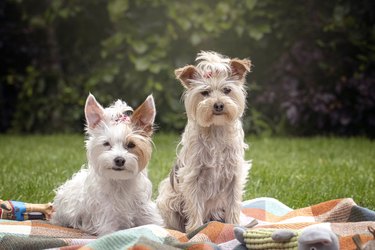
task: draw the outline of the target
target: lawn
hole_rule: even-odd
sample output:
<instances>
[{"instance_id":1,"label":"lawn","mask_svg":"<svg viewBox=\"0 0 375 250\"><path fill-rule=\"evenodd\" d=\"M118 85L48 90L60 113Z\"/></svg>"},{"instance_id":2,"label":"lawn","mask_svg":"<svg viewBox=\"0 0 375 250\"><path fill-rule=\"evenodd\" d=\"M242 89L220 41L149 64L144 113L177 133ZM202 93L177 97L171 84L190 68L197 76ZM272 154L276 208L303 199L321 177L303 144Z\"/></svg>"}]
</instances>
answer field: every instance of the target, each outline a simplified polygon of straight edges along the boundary
<instances>
[{"instance_id":1,"label":"lawn","mask_svg":"<svg viewBox=\"0 0 375 250\"><path fill-rule=\"evenodd\" d=\"M375 210L375 142L365 138L327 138L323 137L309 138L277 138L247 137L250 148L246 154L246 159L252 159L253 166L250 172L244 199L250 199L258 197L273 197L294 208L303 207L336 198L351 197L360 205ZM54 194L52 190L62 183L81 167L85 162L84 135L53 135L49 136L31 135L27 136L15 135L0 135L0 199L6 199L19 200L34 203L52 201ZM167 176L176 154L175 149L179 139L179 135L157 133L154 139L155 145L152 160L149 166L149 175L154 185L154 198L157 194L157 186L160 181Z\"/></svg>"}]
</instances>

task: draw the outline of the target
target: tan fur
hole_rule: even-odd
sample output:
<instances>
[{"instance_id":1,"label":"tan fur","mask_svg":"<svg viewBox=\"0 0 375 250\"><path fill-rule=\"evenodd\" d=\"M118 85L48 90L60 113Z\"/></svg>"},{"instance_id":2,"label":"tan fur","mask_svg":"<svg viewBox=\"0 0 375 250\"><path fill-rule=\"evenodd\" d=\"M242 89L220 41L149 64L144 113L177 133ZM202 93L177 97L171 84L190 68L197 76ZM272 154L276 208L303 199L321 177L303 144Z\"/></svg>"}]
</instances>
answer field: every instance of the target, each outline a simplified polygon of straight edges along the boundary
<instances>
[{"instance_id":1,"label":"tan fur","mask_svg":"<svg viewBox=\"0 0 375 250\"><path fill-rule=\"evenodd\" d=\"M188 121L180 143L180 148L176 162L176 166L171 173L171 177L162 181L159 187L159 195L156 202L167 227L178 230L190 232L208 221L215 220L223 221L227 223L238 224L239 220L243 189L246 182L247 174L251 164L244 160L244 151L247 147L244 138L241 119L246 106L246 93L244 86L246 73L250 70L250 60L230 59L214 52L203 52L198 54L197 58L199 62L197 66L189 65L175 71L176 76L186 89L184 96L184 100ZM221 111L215 108L219 104L224 106Z\"/></svg>"},{"instance_id":2,"label":"tan fur","mask_svg":"<svg viewBox=\"0 0 375 250\"><path fill-rule=\"evenodd\" d=\"M141 136L137 135L135 135L132 137L127 138L127 143L132 142L138 146L127 150L131 153L132 153L137 156L139 168L140 171L144 169L147 165L151 158L152 150L152 145L151 138Z\"/></svg>"}]
</instances>

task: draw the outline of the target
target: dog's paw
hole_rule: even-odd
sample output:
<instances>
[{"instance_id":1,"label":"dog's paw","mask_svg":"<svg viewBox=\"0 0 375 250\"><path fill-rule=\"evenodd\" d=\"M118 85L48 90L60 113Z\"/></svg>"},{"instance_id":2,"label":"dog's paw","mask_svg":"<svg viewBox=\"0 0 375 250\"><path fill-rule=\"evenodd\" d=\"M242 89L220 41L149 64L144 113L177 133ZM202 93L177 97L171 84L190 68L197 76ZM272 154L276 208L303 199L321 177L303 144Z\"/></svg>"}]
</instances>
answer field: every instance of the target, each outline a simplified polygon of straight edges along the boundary
<instances>
[{"instance_id":1,"label":"dog's paw","mask_svg":"<svg viewBox=\"0 0 375 250\"><path fill-rule=\"evenodd\" d=\"M240 213L230 212L232 213L227 213L226 215L225 222L230 224L239 225L240 223Z\"/></svg>"},{"instance_id":2,"label":"dog's paw","mask_svg":"<svg viewBox=\"0 0 375 250\"><path fill-rule=\"evenodd\" d=\"M191 233L203 225L203 222L201 221L188 221L188 223L186 225L185 230L186 228L186 233Z\"/></svg>"}]
</instances>

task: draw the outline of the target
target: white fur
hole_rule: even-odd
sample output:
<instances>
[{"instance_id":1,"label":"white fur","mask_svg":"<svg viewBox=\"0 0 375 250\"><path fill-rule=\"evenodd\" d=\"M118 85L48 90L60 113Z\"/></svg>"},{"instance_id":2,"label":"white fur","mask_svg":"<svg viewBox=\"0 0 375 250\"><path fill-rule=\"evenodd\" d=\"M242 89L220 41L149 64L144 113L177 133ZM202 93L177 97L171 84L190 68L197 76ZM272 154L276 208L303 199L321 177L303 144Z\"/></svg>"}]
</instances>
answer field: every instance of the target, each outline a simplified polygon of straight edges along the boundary
<instances>
[{"instance_id":1,"label":"white fur","mask_svg":"<svg viewBox=\"0 0 375 250\"><path fill-rule=\"evenodd\" d=\"M231 60L213 52L203 52L198 55L197 60L201 60L196 67L189 66L176 70L177 77L186 88L184 99L188 120L181 141L176 163L177 168L172 170L171 177L162 181L159 187L159 195L156 201L158 207L167 227L183 231L191 232L206 222L213 220L223 221L227 223L238 224L240 213L243 190L245 184L250 163L244 159L244 150L248 148L245 142L241 119L245 108L246 93L244 89L244 75L234 75L236 69L232 69ZM216 103L222 103L224 107L222 112L216 112L213 107ZM230 87L231 92L224 92Z\"/></svg>"},{"instance_id":2,"label":"white fur","mask_svg":"<svg viewBox=\"0 0 375 250\"><path fill-rule=\"evenodd\" d=\"M142 130L135 126L133 121L115 122L114 119L125 111L132 110L125 102L118 101L109 108L102 109L100 105L95 106L95 111L91 112L92 108L88 108L89 98L94 98L89 96L86 106L87 132L88 136L86 142L88 164L56 190L56 195L53 203L55 212L52 217L53 224L80 229L91 234L102 235L119 230L147 224L162 224L162 221L153 202L151 201L152 185L148 178L146 169L148 161L151 156L152 145L150 137L142 135ZM123 169L118 170L114 160L117 157L122 157L125 161ZM137 148L126 148L130 141L135 142ZM99 115L101 121L95 125ZM149 120L153 123L154 115ZM90 100L95 104L95 98Z\"/></svg>"}]
</instances>

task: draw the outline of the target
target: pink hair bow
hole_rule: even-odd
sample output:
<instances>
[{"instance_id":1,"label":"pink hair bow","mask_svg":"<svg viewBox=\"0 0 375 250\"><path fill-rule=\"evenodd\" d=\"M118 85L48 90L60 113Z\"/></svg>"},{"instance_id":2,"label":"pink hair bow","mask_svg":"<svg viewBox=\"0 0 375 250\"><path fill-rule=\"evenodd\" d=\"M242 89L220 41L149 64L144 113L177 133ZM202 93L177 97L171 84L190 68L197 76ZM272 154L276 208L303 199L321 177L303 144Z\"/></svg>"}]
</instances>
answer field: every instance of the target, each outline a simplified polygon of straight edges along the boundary
<instances>
[{"instance_id":1,"label":"pink hair bow","mask_svg":"<svg viewBox=\"0 0 375 250\"><path fill-rule=\"evenodd\" d=\"M121 115L118 115L114 121L116 124L124 122L125 123L129 123L130 121L130 117L124 114L119 114Z\"/></svg>"}]
</instances>

